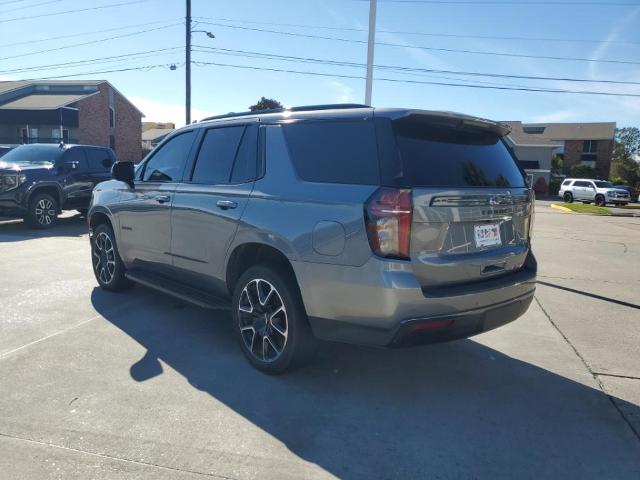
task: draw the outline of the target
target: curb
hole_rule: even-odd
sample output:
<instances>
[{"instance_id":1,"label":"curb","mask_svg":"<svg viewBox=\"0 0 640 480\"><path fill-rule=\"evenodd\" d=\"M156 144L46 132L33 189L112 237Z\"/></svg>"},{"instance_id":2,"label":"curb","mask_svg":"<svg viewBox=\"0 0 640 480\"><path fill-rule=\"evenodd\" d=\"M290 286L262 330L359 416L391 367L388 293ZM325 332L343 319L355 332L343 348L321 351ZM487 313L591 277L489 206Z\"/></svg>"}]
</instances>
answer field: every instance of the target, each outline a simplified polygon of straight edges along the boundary
<instances>
[{"instance_id":1,"label":"curb","mask_svg":"<svg viewBox=\"0 0 640 480\"><path fill-rule=\"evenodd\" d=\"M561 206L556 204L550 204L550 207L564 212L573 213L577 213L575 212L574 212L570 209L566 207Z\"/></svg>"}]
</instances>

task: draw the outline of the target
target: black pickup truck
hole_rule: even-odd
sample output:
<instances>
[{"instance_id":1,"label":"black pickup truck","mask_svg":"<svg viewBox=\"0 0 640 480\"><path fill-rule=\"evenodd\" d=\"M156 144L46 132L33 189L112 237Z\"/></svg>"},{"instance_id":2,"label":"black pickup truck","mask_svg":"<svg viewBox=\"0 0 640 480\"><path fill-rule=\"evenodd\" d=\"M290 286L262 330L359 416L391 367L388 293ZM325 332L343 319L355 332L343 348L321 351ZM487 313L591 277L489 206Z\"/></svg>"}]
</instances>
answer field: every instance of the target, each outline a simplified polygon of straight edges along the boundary
<instances>
[{"instance_id":1,"label":"black pickup truck","mask_svg":"<svg viewBox=\"0 0 640 480\"><path fill-rule=\"evenodd\" d=\"M18 146L0 158L0 216L21 217L32 227L43 229L53 226L62 210L76 209L85 214L88 207L93 189L96 184L109 178L111 166L116 160L114 152L110 149L105 147L82 145L31 144Z\"/></svg>"}]
</instances>

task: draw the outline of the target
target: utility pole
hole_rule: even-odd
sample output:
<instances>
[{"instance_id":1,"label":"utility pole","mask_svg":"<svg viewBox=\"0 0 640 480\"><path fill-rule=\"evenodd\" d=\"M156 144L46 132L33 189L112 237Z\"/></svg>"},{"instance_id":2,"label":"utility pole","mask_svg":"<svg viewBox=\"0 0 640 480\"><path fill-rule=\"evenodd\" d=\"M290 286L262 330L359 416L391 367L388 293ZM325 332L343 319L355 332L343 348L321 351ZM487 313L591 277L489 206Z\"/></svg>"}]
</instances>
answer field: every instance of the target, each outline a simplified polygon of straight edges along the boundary
<instances>
[{"instance_id":1,"label":"utility pole","mask_svg":"<svg viewBox=\"0 0 640 480\"><path fill-rule=\"evenodd\" d=\"M186 52L186 59L185 66L186 74L185 78L186 82L185 95L185 124L188 125L191 123L191 33L192 35L191 27L191 0L186 0Z\"/></svg>"},{"instance_id":2,"label":"utility pole","mask_svg":"<svg viewBox=\"0 0 640 480\"><path fill-rule=\"evenodd\" d=\"M366 81L365 102L366 105L371 105L372 94L373 68L374 57L375 35L376 20L377 0L370 0L369 17L368 49L367 52L367 66Z\"/></svg>"}]
</instances>

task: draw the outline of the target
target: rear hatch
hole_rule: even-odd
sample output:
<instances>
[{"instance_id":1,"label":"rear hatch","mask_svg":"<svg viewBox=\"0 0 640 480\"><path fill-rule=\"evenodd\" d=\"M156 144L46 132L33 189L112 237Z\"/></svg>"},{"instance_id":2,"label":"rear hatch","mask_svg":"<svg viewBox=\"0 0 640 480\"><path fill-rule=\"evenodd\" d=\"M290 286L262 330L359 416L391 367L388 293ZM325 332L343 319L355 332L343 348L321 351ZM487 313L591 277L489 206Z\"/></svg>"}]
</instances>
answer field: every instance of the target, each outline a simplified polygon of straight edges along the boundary
<instances>
[{"instance_id":1,"label":"rear hatch","mask_svg":"<svg viewBox=\"0 0 640 480\"><path fill-rule=\"evenodd\" d=\"M502 125L462 117L425 115L413 113L391 121L396 153L382 156L383 181L393 186L411 188L413 209L410 243L410 256L416 275L424 290L474 283L515 272L523 268L530 246L529 240L533 197L525 182L524 176L502 139L506 131Z\"/></svg>"}]
</instances>

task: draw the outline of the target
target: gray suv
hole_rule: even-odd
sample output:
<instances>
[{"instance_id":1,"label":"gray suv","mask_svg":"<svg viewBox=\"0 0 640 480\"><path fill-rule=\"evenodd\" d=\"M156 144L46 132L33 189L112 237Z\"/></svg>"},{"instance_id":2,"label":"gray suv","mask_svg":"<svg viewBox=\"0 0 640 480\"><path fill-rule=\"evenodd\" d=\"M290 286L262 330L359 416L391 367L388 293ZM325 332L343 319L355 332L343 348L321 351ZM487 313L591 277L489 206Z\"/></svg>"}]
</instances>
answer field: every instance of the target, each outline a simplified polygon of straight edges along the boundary
<instances>
[{"instance_id":1,"label":"gray suv","mask_svg":"<svg viewBox=\"0 0 640 480\"><path fill-rule=\"evenodd\" d=\"M502 124L459 114L403 109L376 109L359 105L329 105L214 117L178 130L166 139L135 168L128 161L114 164L111 180L96 186L88 216L94 273L102 289L116 291L140 283L209 309L231 308L234 328L243 352L256 369L277 374L307 359L314 351L317 339L392 347L468 337L515 320L526 311L535 293L536 263L530 245L534 199L503 137L509 131Z\"/></svg>"}]
</instances>

